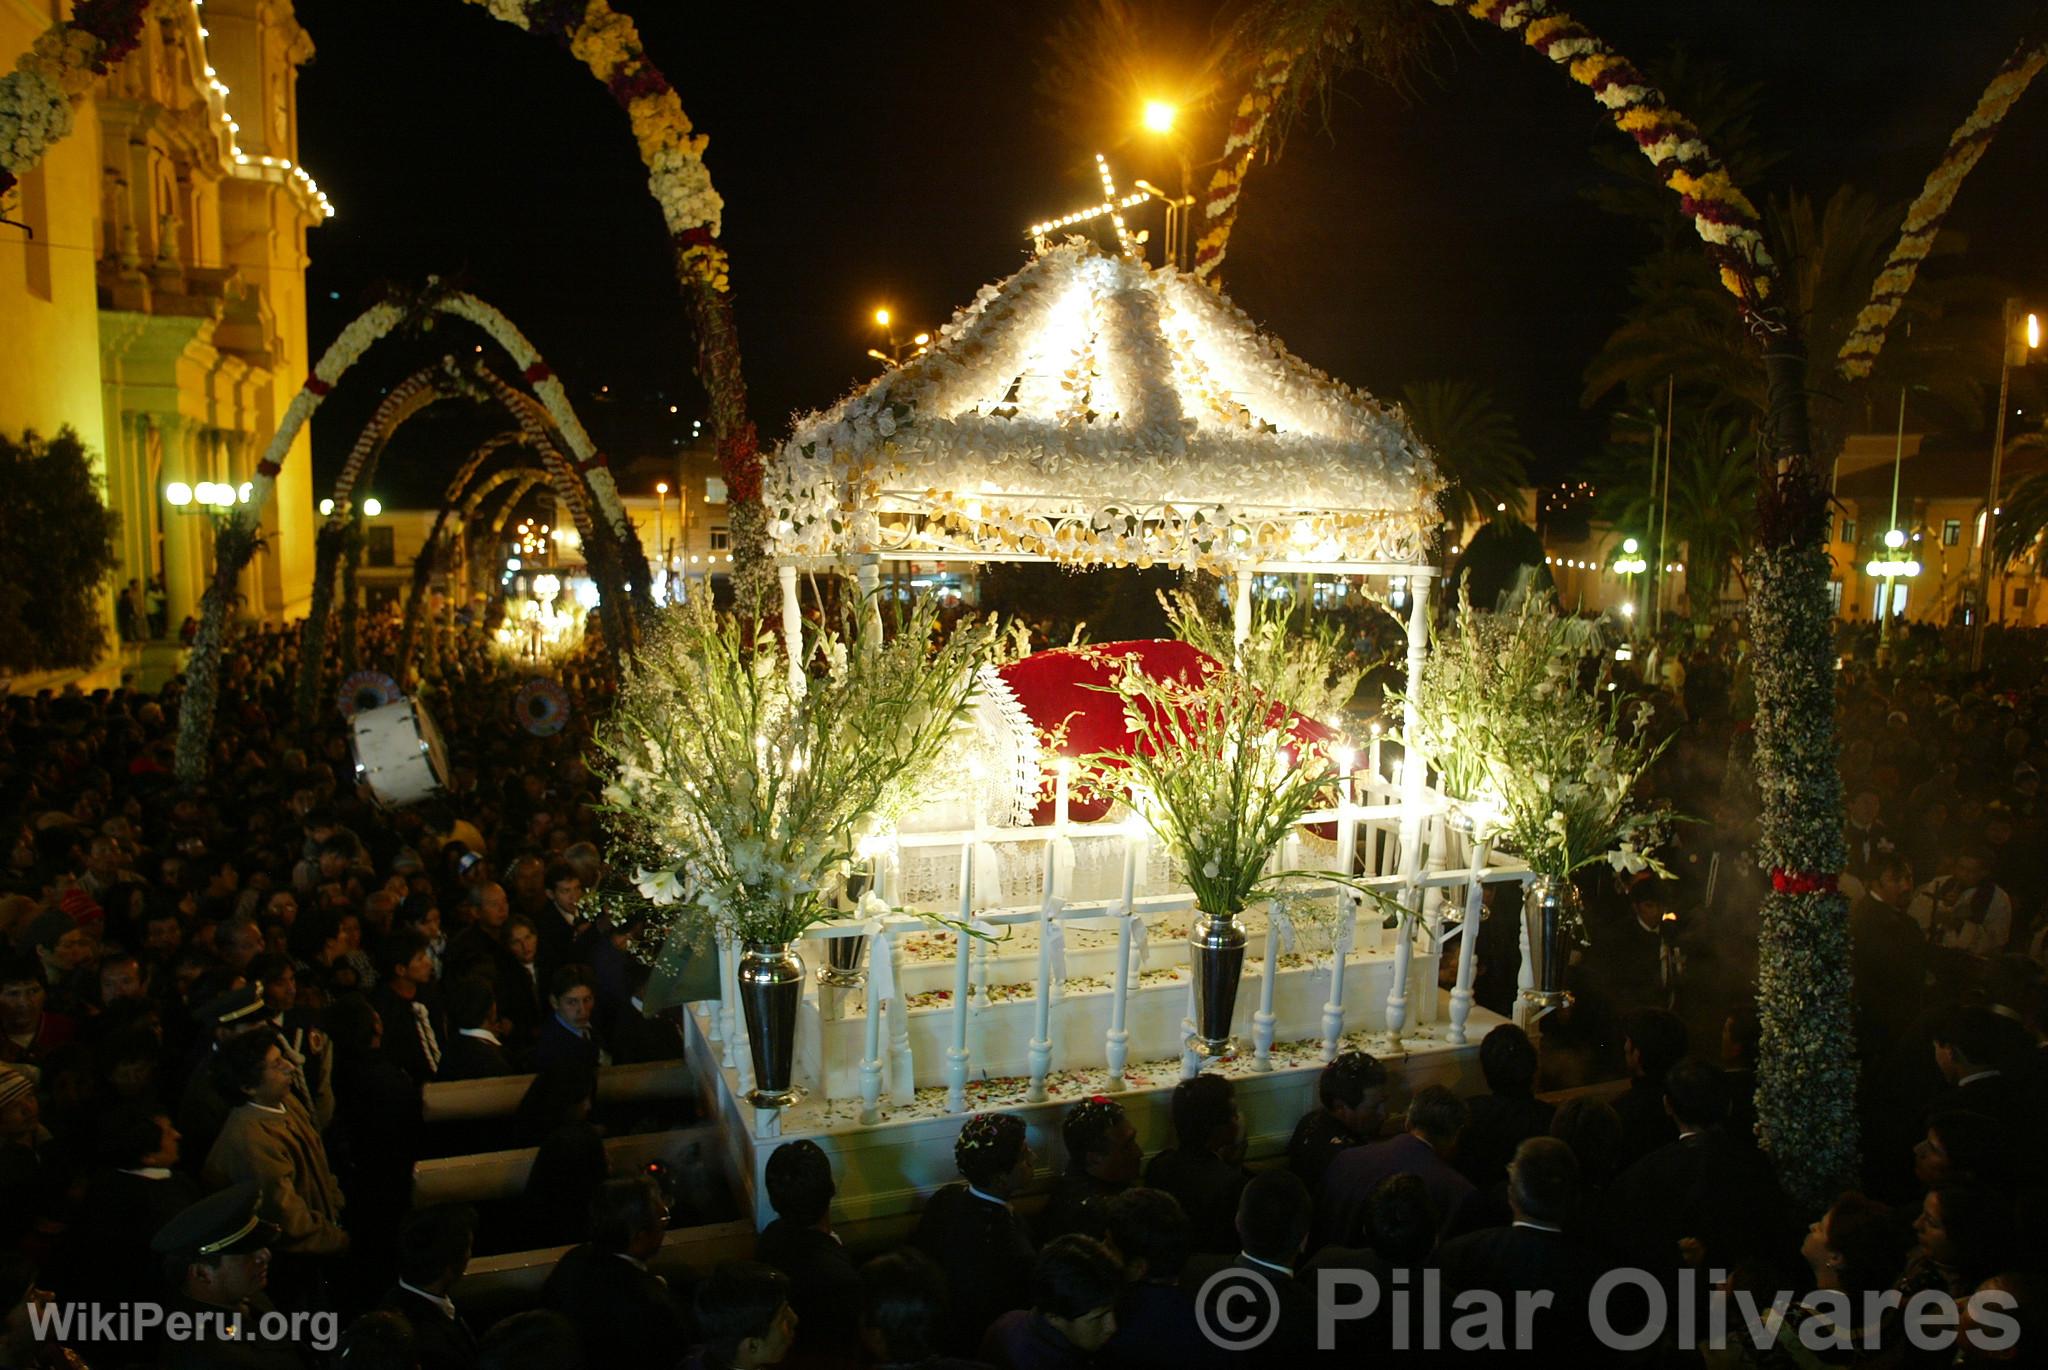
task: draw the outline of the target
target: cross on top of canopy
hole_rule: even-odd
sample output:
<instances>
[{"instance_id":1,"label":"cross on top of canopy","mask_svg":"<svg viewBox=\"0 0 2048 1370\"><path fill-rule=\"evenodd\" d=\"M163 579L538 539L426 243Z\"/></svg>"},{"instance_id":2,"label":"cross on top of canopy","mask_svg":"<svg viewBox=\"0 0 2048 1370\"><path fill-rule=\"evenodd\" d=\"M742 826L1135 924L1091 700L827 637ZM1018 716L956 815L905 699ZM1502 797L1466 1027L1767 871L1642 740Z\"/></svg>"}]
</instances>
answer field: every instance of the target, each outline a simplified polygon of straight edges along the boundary
<instances>
[{"instance_id":1,"label":"cross on top of canopy","mask_svg":"<svg viewBox=\"0 0 2048 1370\"><path fill-rule=\"evenodd\" d=\"M1310 368L1195 278L1070 241L1042 252L1013 277L985 288L938 333L929 350L823 412L805 417L769 466L765 488L773 553L786 564L867 556L1050 560L1075 565L1166 565L1189 569L1403 568L1422 562L1441 478L1403 413Z\"/></svg>"}]
</instances>

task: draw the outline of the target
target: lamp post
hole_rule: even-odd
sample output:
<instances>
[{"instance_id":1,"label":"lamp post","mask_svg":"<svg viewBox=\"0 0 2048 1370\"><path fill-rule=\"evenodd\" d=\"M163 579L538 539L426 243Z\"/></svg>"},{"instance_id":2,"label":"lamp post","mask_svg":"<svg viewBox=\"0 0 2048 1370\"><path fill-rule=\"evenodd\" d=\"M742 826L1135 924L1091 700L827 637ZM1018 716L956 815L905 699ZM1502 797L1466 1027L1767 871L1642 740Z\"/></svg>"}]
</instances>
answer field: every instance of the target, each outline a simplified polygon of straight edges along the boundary
<instances>
[{"instance_id":1,"label":"lamp post","mask_svg":"<svg viewBox=\"0 0 2048 1370\"><path fill-rule=\"evenodd\" d=\"M657 511L655 549L657 559L662 558L662 549L664 545L664 506L669 487L666 481L659 481L655 487L657 498ZM674 597L672 591L667 590L668 574L666 565L662 564L662 584L665 592L672 601Z\"/></svg>"},{"instance_id":2,"label":"lamp post","mask_svg":"<svg viewBox=\"0 0 2048 1370\"><path fill-rule=\"evenodd\" d=\"M2010 374L2013 365L2025 366L2041 341L2041 324L2038 314L2026 313L2023 327L2018 324L2017 300L2008 297L2001 314L2002 358L1989 487L1984 511L1977 615L1972 640L1971 669L1981 669L1985 636L1988 623L1995 523L1999 510L1999 500Z\"/></svg>"},{"instance_id":3,"label":"lamp post","mask_svg":"<svg viewBox=\"0 0 2048 1370\"><path fill-rule=\"evenodd\" d=\"M886 307L878 307L873 314L874 324L882 330L886 351L872 347L867 350L867 355L890 368L901 366L903 362L924 352L931 342L931 334L920 330L907 341L900 341L894 332L892 311Z\"/></svg>"},{"instance_id":4,"label":"lamp post","mask_svg":"<svg viewBox=\"0 0 2048 1370\"><path fill-rule=\"evenodd\" d=\"M1894 588L1897 581L1916 577L1922 568L1906 549L1907 534L1895 526L1888 529L1884 537L1886 551L1883 556L1872 559L1864 568L1867 575L1879 582L1880 635L1877 661L1881 667L1888 664L1891 623L1894 607Z\"/></svg>"},{"instance_id":5,"label":"lamp post","mask_svg":"<svg viewBox=\"0 0 2048 1370\"><path fill-rule=\"evenodd\" d=\"M1174 103L1149 98L1142 107L1141 124L1150 133L1168 142L1179 163L1181 179L1179 196L1170 195L1142 179L1134 182L1136 188L1159 200L1166 206L1163 256L1166 265L1180 270L1188 250L1189 213L1196 201L1191 189L1192 167L1185 140L1176 134L1180 110Z\"/></svg>"},{"instance_id":6,"label":"lamp post","mask_svg":"<svg viewBox=\"0 0 2048 1370\"><path fill-rule=\"evenodd\" d=\"M1622 615L1633 622L1637 612L1635 597L1635 576L1646 571L1649 564L1642 554L1641 542L1631 535L1622 542L1622 555L1612 563L1612 570L1627 577L1627 597L1621 608Z\"/></svg>"}]
</instances>

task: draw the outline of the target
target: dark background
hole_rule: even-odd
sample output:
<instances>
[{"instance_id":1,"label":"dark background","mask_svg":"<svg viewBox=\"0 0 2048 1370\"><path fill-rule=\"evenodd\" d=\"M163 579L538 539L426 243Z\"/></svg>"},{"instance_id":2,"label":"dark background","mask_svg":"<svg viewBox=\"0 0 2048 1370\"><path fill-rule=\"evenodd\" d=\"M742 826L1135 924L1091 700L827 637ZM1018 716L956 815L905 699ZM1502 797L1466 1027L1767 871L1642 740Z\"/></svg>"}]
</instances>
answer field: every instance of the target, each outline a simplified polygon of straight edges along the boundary
<instances>
[{"instance_id":1,"label":"dark background","mask_svg":"<svg viewBox=\"0 0 2048 1370\"><path fill-rule=\"evenodd\" d=\"M1136 110L1105 99L1096 118L1054 111L1039 91L1062 8L983 3L777 6L618 0L710 144L753 411L765 439L874 374L872 309L888 304L907 333L930 327L1025 259L1025 225L1093 200L1093 152L1106 151L1121 181L1178 182L1174 160L1133 130ZM1583 192L1601 175L1588 149L1620 140L1588 95L1519 42L1443 14L1431 73L1404 92L1352 75L1322 117L1297 123L1278 161L1254 170L1225 271L1227 293L1310 363L1384 396L1409 380L1468 377L1490 385L1516 417L1545 477L1569 471L1601 441L1605 417L1579 408L1581 373L1626 304L1626 269L1649 248L1648 234L1593 207ZM308 237L314 355L386 284L452 278L507 311L560 373L592 432L618 463L673 448L706 412L663 230L621 110L568 53L455 0L297 0L318 52L300 81L301 156L339 212ZM1911 197L2035 7L2027 3L1657 3L1587 0L1579 16L1624 53L1651 62L1678 44L1765 86L1771 133L1788 155L1755 198L1801 188L1821 199L1844 181L1900 201ZM1964 189L1951 223L1969 236L1972 268L2041 292L2048 207L2048 80L2023 100ZM316 469L323 492L383 388L443 350L469 351L478 339L449 322L432 336L378 348L315 420ZM376 483L387 503L430 503L469 443L504 425L457 406L441 406L400 436ZM1230 15L1212 3L1137 7L1192 48ZM1234 89L1193 114L1198 160L1218 154ZM1136 220L1158 232L1156 207Z\"/></svg>"}]
</instances>

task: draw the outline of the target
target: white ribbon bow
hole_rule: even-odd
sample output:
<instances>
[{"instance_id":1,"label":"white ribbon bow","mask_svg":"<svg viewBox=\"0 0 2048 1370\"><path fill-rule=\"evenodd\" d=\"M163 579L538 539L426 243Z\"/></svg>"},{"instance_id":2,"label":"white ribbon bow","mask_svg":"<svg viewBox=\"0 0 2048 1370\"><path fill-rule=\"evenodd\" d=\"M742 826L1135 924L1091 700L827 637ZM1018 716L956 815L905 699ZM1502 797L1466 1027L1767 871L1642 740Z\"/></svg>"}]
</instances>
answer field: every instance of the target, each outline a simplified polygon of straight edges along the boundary
<instances>
[{"instance_id":1,"label":"white ribbon bow","mask_svg":"<svg viewBox=\"0 0 2048 1370\"><path fill-rule=\"evenodd\" d=\"M1061 913L1066 904L1065 900L1054 898L1048 900L1042 914L1040 934L1047 949L1050 982L1056 995L1068 975L1066 933Z\"/></svg>"},{"instance_id":2,"label":"white ribbon bow","mask_svg":"<svg viewBox=\"0 0 2048 1370\"><path fill-rule=\"evenodd\" d=\"M869 938L869 992L878 1006L895 997L894 969L888 936L882 929L891 911L886 903L870 891L861 899L861 910L868 913L862 924L864 934Z\"/></svg>"},{"instance_id":3,"label":"white ribbon bow","mask_svg":"<svg viewBox=\"0 0 2048 1370\"><path fill-rule=\"evenodd\" d=\"M1142 972L1149 949L1149 928L1142 916L1132 914L1130 918L1132 932L1130 944L1131 948L1130 974L1134 979Z\"/></svg>"},{"instance_id":4,"label":"white ribbon bow","mask_svg":"<svg viewBox=\"0 0 2048 1370\"><path fill-rule=\"evenodd\" d=\"M1269 906L1268 919L1273 933L1277 956L1293 954L1297 944L1297 931L1291 917L1282 905L1276 902Z\"/></svg>"}]
</instances>

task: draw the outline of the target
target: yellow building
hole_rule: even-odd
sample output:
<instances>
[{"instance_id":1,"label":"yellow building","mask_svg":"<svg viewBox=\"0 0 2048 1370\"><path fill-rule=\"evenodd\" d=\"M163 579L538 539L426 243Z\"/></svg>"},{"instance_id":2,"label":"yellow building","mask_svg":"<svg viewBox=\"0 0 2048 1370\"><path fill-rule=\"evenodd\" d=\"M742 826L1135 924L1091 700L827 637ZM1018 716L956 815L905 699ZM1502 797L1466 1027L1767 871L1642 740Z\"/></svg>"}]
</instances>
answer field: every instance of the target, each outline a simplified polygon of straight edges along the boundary
<instances>
[{"instance_id":1,"label":"yellow building","mask_svg":"<svg viewBox=\"0 0 2048 1370\"><path fill-rule=\"evenodd\" d=\"M306 231L332 213L311 177L297 163L296 71L313 53L288 0L179 0L151 9L139 45L76 107L73 131L23 176L0 234L0 431L76 429L103 462L107 502L121 517L118 569L106 602L129 579L162 581L168 632L196 611L211 565L211 524L195 502L180 513L163 499L166 485L248 482L279 419L310 368L306 330ZM277 497L262 518L265 548L242 575L243 614L275 623L303 613L310 593L313 552L310 436L301 431L277 482ZM5 69L70 7L61 0L0 0L0 69ZM97 676L108 679L124 663L109 660Z\"/></svg>"},{"instance_id":2,"label":"yellow building","mask_svg":"<svg viewBox=\"0 0 2048 1370\"><path fill-rule=\"evenodd\" d=\"M1893 607L1913 622L1960 623L1974 612L1981 574L1991 460L1988 440L1965 441L1908 432L1901 445L1894 434L1856 435L1846 444L1835 486L1839 507L1832 523L1830 549L1843 618L1868 622L1876 615L1882 581L1868 573L1869 563L1886 557L1885 535L1892 527L1892 496L1895 454L1903 451L1898 466L1897 529L1906 536L1900 557L1918 563L1919 574L1897 581L1902 602ZM2020 628L2048 623L2036 558L2027 557L2011 564L1994 566L1988 596L1989 619ZM2022 481L2048 467L2039 444L2008 442L2000 473L2000 495L2008 497Z\"/></svg>"}]
</instances>

